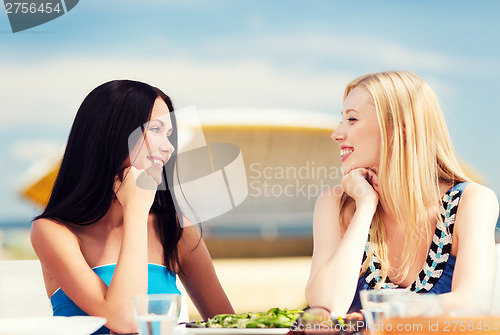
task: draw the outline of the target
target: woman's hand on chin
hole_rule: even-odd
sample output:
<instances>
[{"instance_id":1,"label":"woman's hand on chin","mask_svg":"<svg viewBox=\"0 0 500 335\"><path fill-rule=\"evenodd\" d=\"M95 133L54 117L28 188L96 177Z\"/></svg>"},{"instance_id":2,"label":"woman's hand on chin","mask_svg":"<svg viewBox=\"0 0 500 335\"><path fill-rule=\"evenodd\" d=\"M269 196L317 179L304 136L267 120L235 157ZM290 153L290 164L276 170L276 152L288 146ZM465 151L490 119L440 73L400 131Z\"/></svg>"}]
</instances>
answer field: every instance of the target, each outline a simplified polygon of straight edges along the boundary
<instances>
[{"instance_id":1,"label":"woman's hand on chin","mask_svg":"<svg viewBox=\"0 0 500 335\"><path fill-rule=\"evenodd\" d=\"M129 166L123 173L123 179L121 182L118 177L115 177L114 191L117 199L124 209L131 205L141 210L149 211L154 200L158 185L155 179L148 174L146 170L138 169L133 166Z\"/></svg>"},{"instance_id":2,"label":"woman's hand on chin","mask_svg":"<svg viewBox=\"0 0 500 335\"><path fill-rule=\"evenodd\" d=\"M377 205L379 198L378 193L379 189L378 180L378 176L375 169L369 168L356 168L351 170L343 176L341 183L343 191L355 200L356 204L359 205L366 203Z\"/></svg>"}]
</instances>

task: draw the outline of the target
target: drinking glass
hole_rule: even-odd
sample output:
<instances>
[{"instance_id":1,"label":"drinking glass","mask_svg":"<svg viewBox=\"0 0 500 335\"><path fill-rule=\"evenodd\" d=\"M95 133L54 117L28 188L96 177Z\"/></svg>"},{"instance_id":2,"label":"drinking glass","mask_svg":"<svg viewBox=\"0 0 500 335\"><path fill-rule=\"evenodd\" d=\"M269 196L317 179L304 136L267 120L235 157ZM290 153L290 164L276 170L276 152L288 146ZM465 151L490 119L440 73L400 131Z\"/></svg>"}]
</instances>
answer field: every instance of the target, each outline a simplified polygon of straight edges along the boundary
<instances>
[{"instance_id":1,"label":"drinking glass","mask_svg":"<svg viewBox=\"0 0 500 335\"><path fill-rule=\"evenodd\" d=\"M444 309L441 296L436 294L428 293L422 294L412 293L407 295L398 297L393 297L389 304L391 305L390 312L390 317L404 318L425 317L434 317L442 315L444 311Z\"/></svg>"},{"instance_id":2,"label":"drinking glass","mask_svg":"<svg viewBox=\"0 0 500 335\"><path fill-rule=\"evenodd\" d=\"M181 297L179 294L151 294L147 295L134 296L132 299L132 304L136 321L138 326L140 335L169 335L173 334L180 313Z\"/></svg>"},{"instance_id":3,"label":"drinking glass","mask_svg":"<svg viewBox=\"0 0 500 335\"><path fill-rule=\"evenodd\" d=\"M409 290L403 289L378 289L376 290L366 290L360 291L360 298L363 309L363 313L368 330L372 330L376 324L378 324L383 320L391 316L391 304L405 296L412 294Z\"/></svg>"},{"instance_id":4,"label":"drinking glass","mask_svg":"<svg viewBox=\"0 0 500 335\"><path fill-rule=\"evenodd\" d=\"M424 294L420 294L404 289L383 289L381 290L371 290L361 291L360 295L363 308L363 312L368 330L372 331L378 329L381 323L385 320L391 318L401 318L406 319L424 317L434 317L442 315L444 310L441 296L429 293Z\"/></svg>"}]
</instances>

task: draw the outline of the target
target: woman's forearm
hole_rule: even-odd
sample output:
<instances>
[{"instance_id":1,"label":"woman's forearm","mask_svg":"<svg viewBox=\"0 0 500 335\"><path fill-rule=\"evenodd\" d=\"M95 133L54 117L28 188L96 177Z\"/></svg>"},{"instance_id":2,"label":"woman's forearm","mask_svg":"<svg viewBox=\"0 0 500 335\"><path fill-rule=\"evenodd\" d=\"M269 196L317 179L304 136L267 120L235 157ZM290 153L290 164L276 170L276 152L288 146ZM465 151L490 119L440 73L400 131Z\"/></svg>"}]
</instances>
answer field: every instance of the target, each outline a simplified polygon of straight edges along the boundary
<instances>
[{"instance_id":1,"label":"woman's forearm","mask_svg":"<svg viewBox=\"0 0 500 335\"><path fill-rule=\"evenodd\" d=\"M335 313L341 315L346 313L352 302L356 289L364 250L374 210L369 207L360 207L356 211L334 254L312 275L308 283L306 293L309 305L322 306L327 307Z\"/></svg>"},{"instance_id":2,"label":"woman's forearm","mask_svg":"<svg viewBox=\"0 0 500 335\"><path fill-rule=\"evenodd\" d=\"M148 286L148 265L147 228L148 214L141 211L125 211L124 216L124 226L123 239L121 248L113 278L106 293L105 299L109 312L119 315L119 325L115 325L112 318L108 321L108 325L112 330L118 331L112 327L124 327L128 323L130 327L135 327L135 323L132 312L131 305L131 298L136 295L146 294Z\"/></svg>"},{"instance_id":3,"label":"woman's forearm","mask_svg":"<svg viewBox=\"0 0 500 335\"><path fill-rule=\"evenodd\" d=\"M194 226L184 227L184 231L178 245L182 271L179 275L194 304L204 319L211 317L217 314L222 314L226 313L230 314L235 313L217 277L208 249Z\"/></svg>"}]
</instances>

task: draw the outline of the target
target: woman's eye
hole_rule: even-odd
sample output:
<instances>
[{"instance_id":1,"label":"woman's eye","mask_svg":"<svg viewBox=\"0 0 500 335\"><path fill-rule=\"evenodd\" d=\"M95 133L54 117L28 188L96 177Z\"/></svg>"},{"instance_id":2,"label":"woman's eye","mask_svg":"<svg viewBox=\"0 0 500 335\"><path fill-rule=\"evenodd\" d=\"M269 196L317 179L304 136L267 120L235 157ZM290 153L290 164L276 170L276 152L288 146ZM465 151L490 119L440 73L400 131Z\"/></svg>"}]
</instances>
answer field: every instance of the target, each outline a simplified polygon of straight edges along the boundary
<instances>
[{"instance_id":1,"label":"woman's eye","mask_svg":"<svg viewBox=\"0 0 500 335\"><path fill-rule=\"evenodd\" d=\"M161 130L160 129L159 127L152 127L151 126L150 131L152 131L156 133L157 133Z\"/></svg>"}]
</instances>

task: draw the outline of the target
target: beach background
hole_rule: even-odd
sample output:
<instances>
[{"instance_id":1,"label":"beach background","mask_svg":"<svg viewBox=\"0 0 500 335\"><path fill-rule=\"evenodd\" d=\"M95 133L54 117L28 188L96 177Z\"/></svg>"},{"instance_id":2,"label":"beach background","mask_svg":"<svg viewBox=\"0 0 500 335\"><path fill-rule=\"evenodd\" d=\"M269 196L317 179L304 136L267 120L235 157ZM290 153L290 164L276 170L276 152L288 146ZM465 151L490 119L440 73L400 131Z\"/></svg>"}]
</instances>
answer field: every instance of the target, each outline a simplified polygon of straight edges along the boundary
<instances>
[{"instance_id":1,"label":"beach background","mask_svg":"<svg viewBox=\"0 0 500 335\"><path fill-rule=\"evenodd\" d=\"M204 235L229 297L239 312L262 310L275 306L292 308L305 307L304 289L312 250L312 213L318 190L338 182L338 149L328 136L335 127L341 110L343 89L350 80L365 73L388 70L408 70L416 73L431 85L439 98L457 154L472 176L500 194L500 158L498 154L500 114L500 47L498 43L500 4L496 1L355 1L270 1L192 0L180 1L84 0L58 19L21 32L13 33L5 10L0 6L0 192L0 259L35 259L29 240L30 221L42 208L21 195L25 189L57 164L78 107L85 96L96 86L113 79L130 79L143 81L159 87L172 97L177 108L195 105L208 125L218 116L231 114L237 124L245 124L247 137L208 127L204 130L208 140L234 143L241 146L250 193L240 207L203 225ZM291 128L288 123L302 119L304 124L322 124ZM329 167L336 168L318 177L313 173ZM303 185L319 185L316 189L304 190ZM296 172L285 176L280 171Z\"/></svg>"}]
</instances>

